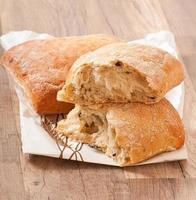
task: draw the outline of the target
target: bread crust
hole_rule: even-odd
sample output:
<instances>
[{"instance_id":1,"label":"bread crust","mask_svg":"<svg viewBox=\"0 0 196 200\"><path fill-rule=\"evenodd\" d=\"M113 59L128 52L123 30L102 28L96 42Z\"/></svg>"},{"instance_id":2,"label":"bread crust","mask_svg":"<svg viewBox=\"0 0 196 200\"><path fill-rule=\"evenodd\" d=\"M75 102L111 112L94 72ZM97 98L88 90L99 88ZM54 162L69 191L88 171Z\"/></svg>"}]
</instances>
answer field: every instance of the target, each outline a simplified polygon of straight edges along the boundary
<instances>
[{"instance_id":1,"label":"bread crust","mask_svg":"<svg viewBox=\"0 0 196 200\"><path fill-rule=\"evenodd\" d=\"M65 82L67 74L73 62L83 54L96 49L104 45L121 41L117 38L112 36L99 34L97 35L91 35L81 36L67 37L43 40L35 40L26 42L22 44L16 46L10 49L3 54L1 61L3 65L11 74L14 78L22 87L24 91L29 98L35 111L40 114L47 114L63 112L68 113L72 107L73 109L73 104L62 102L57 102L56 97L57 91L61 89Z\"/></svg>"},{"instance_id":2,"label":"bread crust","mask_svg":"<svg viewBox=\"0 0 196 200\"><path fill-rule=\"evenodd\" d=\"M184 130L182 122L177 112L169 102L165 98L158 103L150 105L140 104L134 104L125 105L123 108L119 107L115 110L111 110L109 114L109 122L115 130L116 136L116 142L119 148L123 148L127 152L125 157L120 160L121 165L125 165L134 164L143 161L156 155L161 153L178 149L184 144ZM121 124L117 124L112 122L113 120L118 121L123 123Z\"/></svg>"},{"instance_id":3,"label":"bread crust","mask_svg":"<svg viewBox=\"0 0 196 200\"><path fill-rule=\"evenodd\" d=\"M99 103L118 102L124 103L131 102L140 102L148 104L153 103L159 102L169 90L177 85L184 79L183 66L181 62L173 56L166 52L158 48L146 45L138 44L117 43L113 44L107 45L96 50L95 51L82 56L75 62L70 71L65 85L61 91L60 90L57 96L58 100L68 102L80 104L87 104ZM95 71L105 67L105 70L109 70L112 68L120 69L115 63L119 63L126 67L127 71L130 73L129 78L133 77L132 72L138 74L139 78L143 80L143 88L148 90L150 96L146 98L140 98L134 99L134 97L130 99L120 99L116 97L116 96L109 100L106 98L108 91L106 91L106 95L90 102L90 98L79 98L75 92L76 88L79 87L75 82L81 78L80 77L86 66ZM122 87L127 87L119 81L119 86L121 83ZM118 96L124 96L120 92ZM96 80L96 77L92 78ZM111 91L111 95L112 93L115 91ZM99 75L102 76L103 79L103 75ZM102 87L98 85L98 87Z\"/></svg>"},{"instance_id":4,"label":"bread crust","mask_svg":"<svg viewBox=\"0 0 196 200\"><path fill-rule=\"evenodd\" d=\"M162 99L160 102L150 105L140 103L118 104L95 105L88 107L79 105L80 111L88 109L95 114L98 112L104 114L107 120L108 128L104 134L108 136L110 131L114 132L112 142L113 146L109 145L107 140L104 145L97 142L103 135L98 136L93 134L87 134L80 132L69 131L74 129L70 127L71 125L71 114L68 115L69 123L66 124L66 120L60 121L57 127L57 131L63 133L71 139L92 145L95 145L119 163L120 165L125 166L135 164L148 159L156 155L161 153L178 149L184 144L184 130L183 125L178 113L170 103L166 99ZM75 120L77 115L75 115L72 120ZM71 111L73 114L74 110ZM76 122L80 123L79 120Z\"/></svg>"}]
</instances>

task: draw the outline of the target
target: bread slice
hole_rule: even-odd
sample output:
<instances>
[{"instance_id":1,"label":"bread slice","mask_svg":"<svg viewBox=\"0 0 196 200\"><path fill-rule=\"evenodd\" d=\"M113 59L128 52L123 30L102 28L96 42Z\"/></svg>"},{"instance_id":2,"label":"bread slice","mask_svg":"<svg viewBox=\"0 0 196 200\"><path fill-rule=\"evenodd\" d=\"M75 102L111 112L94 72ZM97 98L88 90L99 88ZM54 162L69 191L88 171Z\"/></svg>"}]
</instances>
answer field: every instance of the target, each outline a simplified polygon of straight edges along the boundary
<instances>
[{"instance_id":1,"label":"bread slice","mask_svg":"<svg viewBox=\"0 0 196 200\"><path fill-rule=\"evenodd\" d=\"M163 98L167 91L180 83L184 79L182 63L167 52L151 46L138 44L114 43L100 48L79 58L73 65L70 71L65 85L62 90L58 92L57 99L60 101L75 103L82 105L86 105L98 103L102 104L104 103L119 102L123 103L134 102L142 102L148 104L154 103L159 101Z\"/></svg>"},{"instance_id":2,"label":"bread slice","mask_svg":"<svg viewBox=\"0 0 196 200\"><path fill-rule=\"evenodd\" d=\"M90 107L78 105L68 114L67 119L60 121L57 126L57 132L62 133L74 140L89 144L94 147L95 147L104 152L115 160L119 165L124 166L135 164L145 160L163 152L170 151L180 148L184 143L184 130L182 122L178 114L171 104L166 99L162 99L159 103L148 105L139 103L98 105L90 106Z\"/></svg>"},{"instance_id":3,"label":"bread slice","mask_svg":"<svg viewBox=\"0 0 196 200\"><path fill-rule=\"evenodd\" d=\"M72 107L73 109L73 104L62 102L58 102L56 99L57 91L63 88L66 78L66 76L70 68L74 61L82 55L90 51L92 51L104 45L121 41L117 38L112 36L99 34L97 35L93 35L79 36L58 38L43 40L35 40L26 42L22 44L16 46L10 49L4 53L1 60L6 69L9 71L16 81L21 85L29 99L32 105L36 112L40 114L47 114L63 112L68 113Z\"/></svg>"}]
</instances>

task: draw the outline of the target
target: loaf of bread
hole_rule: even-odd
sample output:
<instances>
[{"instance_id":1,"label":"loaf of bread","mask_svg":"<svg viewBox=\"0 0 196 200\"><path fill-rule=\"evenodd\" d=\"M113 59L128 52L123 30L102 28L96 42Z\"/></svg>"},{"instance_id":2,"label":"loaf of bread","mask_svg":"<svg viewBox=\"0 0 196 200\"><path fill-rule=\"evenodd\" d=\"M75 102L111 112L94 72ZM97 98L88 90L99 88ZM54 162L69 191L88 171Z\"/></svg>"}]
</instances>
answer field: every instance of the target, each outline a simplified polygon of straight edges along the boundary
<instances>
[{"instance_id":1,"label":"loaf of bread","mask_svg":"<svg viewBox=\"0 0 196 200\"><path fill-rule=\"evenodd\" d=\"M58 102L56 99L57 91L61 89L65 83L67 72L68 74L69 69L74 62L78 58L85 53L92 51L102 46L112 43L121 41L117 38L112 36L106 35L88 35L86 36L80 36L59 38L43 40L39 40L29 41L14 47L5 52L2 57L1 62L14 78L17 83L20 84L31 103L36 112L40 114L44 114L64 112L68 112L72 107L73 109L73 104L62 102Z\"/></svg>"},{"instance_id":2,"label":"loaf of bread","mask_svg":"<svg viewBox=\"0 0 196 200\"><path fill-rule=\"evenodd\" d=\"M135 164L145 160L163 152L175 150L181 147L184 143L184 130L182 122L178 114L171 104L165 99L164 99L157 103L149 105L140 103L116 104L110 104L86 106L76 105L76 107L68 114L67 119L63 120L58 123L56 131L64 134L68 137L74 140L89 144L94 147L104 152L115 160L119 165L124 166Z\"/></svg>"},{"instance_id":3,"label":"loaf of bread","mask_svg":"<svg viewBox=\"0 0 196 200\"><path fill-rule=\"evenodd\" d=\"M160 49L150 46L138 44L116 43L114 44L107 45L80 57L73 65L70 71L65 85L62 90L58 92L57 99L60 101L68 102L83 105L107 103L118 103L141 102L147 104L158 102L163 98L167 91L180 83L184 78L182 65L180 61L168 53Z\"/></svg>"}]
</instances>

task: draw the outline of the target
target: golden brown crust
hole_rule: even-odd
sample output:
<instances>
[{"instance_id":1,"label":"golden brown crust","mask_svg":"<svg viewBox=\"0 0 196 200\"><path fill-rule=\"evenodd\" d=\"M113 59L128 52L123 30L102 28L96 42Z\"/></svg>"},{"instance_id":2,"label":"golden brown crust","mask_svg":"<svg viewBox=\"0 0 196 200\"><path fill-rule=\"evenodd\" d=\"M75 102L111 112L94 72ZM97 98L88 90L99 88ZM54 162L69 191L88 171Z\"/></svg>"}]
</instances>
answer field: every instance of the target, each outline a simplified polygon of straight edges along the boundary
<instances>
[{"instance_id":1,"label":"golden brown crust","mask_svg":"<svg viewBox=\"0 0 196 200\"><path fill-rule=\"evenodd\" d=\"M94 112L95 116L99 113L104 113L107 120L107 129L105 129L105 135L109 135L113 133L113 142L103 139L100 141L105 141L105 145L99 143L101 137L103 137L103 134L98 136L93 134L87 134L71 130L77 130L77 126L76 128L71 127L75 122L77 114L71 116L71 115L77 107L69 113L68 117L69 123L65 123L66 121L59 122L57 130L74 140L94 145L100 148L120 164L124 166L127 165L135 164L148 159L158 154L180 148L184 143L184 130L182 122L177 112L169 102L165 98L159 102L155 104L149 105L139 103L119 104L110 104L99 106L94 105L93 107L89 108L90 107L80 106L79 112L86 109ZM77 121L77 125L81 122ZM114 145L108 145L112 143Z\"/></svg>"},{"instance_id":2,"label":"golden brown crust","mask_svg":"<svg viewBox=\"0 0 196 200\"><path fill-rule=\"evenodd\" d=\"M182 122L177 112L169 102L165 98L158 103L150 105L135 103L123 106L109 112L110 118L109 123L110 123L114 129L116 134L116 142L119 148L123 148L127 153L124 159L122 159L122 165L127 165L137 163L147 159L155 155L163 152L170 151L180 148L184 143L184 130ZM122 122L122 124L117 124L110 122L110 120Z\"/></svg>"},{"instance_id":3,"label":"golden brown crust","mask_svg":"<svg viewBox=\"0 0 196 200\"><path fill-rule=\"evenodd\" d=\"M104 35L94 35L80 36L59 38L44 40L39 40L29 41L14 47L5 52L2 57L2 63L12 75L19 84L24 88L25 92L30 99L34 108L37 113L43 114L63 112L67 112L74 106L71 104L57 101L56 98L57 91L61 89L65 81L65 78L73 62L83 54L96 49L104 45L119 41L120 40L112 36Z\"/></svg>"},{"instance_id":4,"label":"golden brown crust","mask_svg":"<svg viewBox=\"0 0 196 200\"><path fill-rule=\"evenodd\" d=\"M109 101L105 98L101 97L93 102L86 102L91 100L89 99L82 99L77 96L78 92L74 94L75 87L77 87L77 83L73 82L79 79L86 66L90 66L95 71L102 67L107 66L106 71L117 66L111 64L119 62L123 64L127 70L131 69L129 78L133 77L132 72L139 75L143 82L143 89L148 90L149 97L142 99L134 99L134 97L130 97L133 99L120 100L115 96L112 100L114 102L128 102L128 100L132 102L154 103L159 101L162 97L163 98L167 91L179 84L184 78L183 69L182 63L173 56L166 52L160 49L151 46L138 44L115 43L100 48L92 52L82 56L75 62L70 71L64 88L60 91L58 96L59 100L69 102L81 104L98 103L102 103L111 102L111 99ZM119 85L121 84L122 87L127 87L121 83L123 81L119 81ZM124 96L119 93L119 96Z\"/></svg>"}]
</instances>

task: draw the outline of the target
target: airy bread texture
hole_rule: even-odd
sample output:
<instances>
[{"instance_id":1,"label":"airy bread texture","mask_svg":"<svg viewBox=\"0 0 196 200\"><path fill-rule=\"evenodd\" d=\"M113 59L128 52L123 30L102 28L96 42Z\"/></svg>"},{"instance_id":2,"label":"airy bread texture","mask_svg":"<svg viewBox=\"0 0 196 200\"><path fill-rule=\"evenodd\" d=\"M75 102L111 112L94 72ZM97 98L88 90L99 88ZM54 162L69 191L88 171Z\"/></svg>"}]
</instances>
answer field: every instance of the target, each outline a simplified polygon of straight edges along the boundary
<instances>
[{"instance_id":1,"label":"airy bread texture","mask_svg":"<svg viewBox=\"0 0 196 200\"><path fill-rule=\"evenodd\" d=\"M63 112L67 113L73 108L73 104L62 102L58 102L56 99L57 91L63 88L66 78L67 74L71 66L77 58L88 52L108 44L121 41L117 38L112 36L99 34L101 35L91 35L59 38L43 40L35 40L23 43L12 48L5 52L2 57L1 62L10 73L14 77L15 81L19 83L30 100L35 111L40 114L47 114Z\"/></svg>"},{"instance_id":2,"label":"airy bread texture","mask_svg":"<svg viewBox=\"0 0 196 200\"><path fill-rule=\"evenodd\" d=\"M114 43L100 48L92 52L82 56L74 63L70 71L65 85L62 90L58 92L57 98L58 100L82 105L86 105L100 103L105 103L118 102L116 103L140 102L148 104L154 103L159 101L163 98L167 91L180 83L184 78L182 65L180 61L168 53L160 49L150 46L138 44Z\"/></svg>"},{"instance_id":3,"label":"airy bread texture","mask_svg":"<svg viewBox=\"0 0 196 200\"><path fill-rule=\"evenodd\" d=\"M57 132L62 133L74 140L89 144L104 152L115 160L119 165L124 166L132 165L138 163L163 152L170 151L180 148L184 143L184 131L182 122L178 114L171 104L166 99L162 99L159 103L148 105L139 103L119 104L111 104L87 106L82 106L78 105L68 114L67 119L60 121L57 126Z\"/></svg>"}]
</instances>

